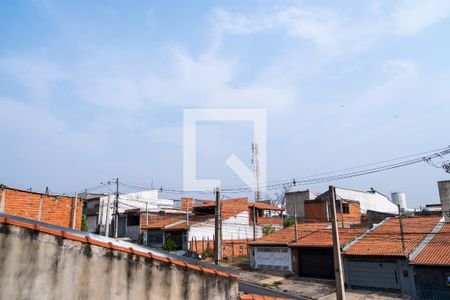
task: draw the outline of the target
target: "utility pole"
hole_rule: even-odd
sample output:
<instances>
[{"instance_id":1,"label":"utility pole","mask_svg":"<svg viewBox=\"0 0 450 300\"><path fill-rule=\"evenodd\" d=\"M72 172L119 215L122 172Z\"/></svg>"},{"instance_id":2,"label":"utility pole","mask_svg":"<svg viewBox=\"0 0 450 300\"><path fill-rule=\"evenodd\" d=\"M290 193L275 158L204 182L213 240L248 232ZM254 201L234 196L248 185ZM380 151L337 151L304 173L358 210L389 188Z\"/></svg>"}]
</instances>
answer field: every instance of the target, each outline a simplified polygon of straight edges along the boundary
<instances>
[{"instance_id":1,"label":"utility pole","mask_svg":"<svg viewBox=\"0 0 450 300\"><path fill-rule=\"evenodd\" d=\"M403 254L406 254L406 248L404 238L404 234L403 221L401 209L400 204L396 205L398 206L399 222L400 226L400 233L402 246L402 250Z\"/></svg>"},{"instance_id":2,"label":"utility pole","mask_svg":"<svg viewBox=\"0 0 450 300\"><path fill-rule=\"evenodd\" d=\"M116 178L116 191L114 207L115 212L114 225L114 238L117 239L118 237L118 227L119 215L118 211L119 195L119 178Z\"/></svg>"},{"instance_id":3,"label":"utility pole","mask_svg":"<svg viewBox=\"0 0 450 300\"><path fill-rule=\"evenodd\" d=\"M188 206L189 202L187 198L185 198L186 200L185 199L186 209L186 223L188 227L189 225L189 208Z\"/></svg>"},{"instance_id":4,"label":"utility pole","mask_svg":"<svg viewBox=\"0 0 450 300\"><path fill-rule=\"evenodd\" d=\"M72 223L71 225L72 229L75 229L76 225L77 206L78 202L78 191L77 193L76 191L75 196L73 203L73 208Z\"/></svg>"},{"instance_id":5,"label":"utility pole","mask_svg":"<svg viewBox=\"0 0 450 300\"><path fill-rule=\"evenodd\" d=\"M106 211L105 226L105 235L106 237L110 237L109 233L110 233L109 213L110 211L111 193L108 194L107 203Z\"/></svg>"},{"instance_id":6,"label":"utility pole","mask_svg":"<svg viewBox=\"0 0 450 300\"><path fill-rule=\"evenodd\" d=\"M295 233L294 240L296 242L298 242L298 228L297 217L296 206L296 202L294 202L294 235Z\"/></svg>"},{"instance_id":7,"label":"utility pole","mask_svg":"<svg viewBox=\"0 0 450 300\"><path fill-rule=\"evenodd\" d=\"M222 237L221 216L221 204L220 193L220 189L218 186L215 191L216 196L215 217L215 231L214 250L215 265L220 265L222 257Z\"/></svg>"},{"instance_id":8,"label":"utility pole","mask_svg":"<svg viewBox=\"0 0 450 300\"><path fill-rule=\"evenodd\" d=\"M339 239L339 237L336 214L336 195L334 186L329 186L329 195L332 217L333 246L334 258L335 275L336 289L336 300L345 300L345 290L343 274L342 261Z\"/></svg>"},{"instance_id":9,"label":"utility pole","mask_svg":"<svg viewBox=\"0 0 450 300\"><path fill-rule=\"evenodd\" d=\"M253 239L255 242L256 238L256 199L255 202L253 206Z\"/></svg>"}]
</instances>

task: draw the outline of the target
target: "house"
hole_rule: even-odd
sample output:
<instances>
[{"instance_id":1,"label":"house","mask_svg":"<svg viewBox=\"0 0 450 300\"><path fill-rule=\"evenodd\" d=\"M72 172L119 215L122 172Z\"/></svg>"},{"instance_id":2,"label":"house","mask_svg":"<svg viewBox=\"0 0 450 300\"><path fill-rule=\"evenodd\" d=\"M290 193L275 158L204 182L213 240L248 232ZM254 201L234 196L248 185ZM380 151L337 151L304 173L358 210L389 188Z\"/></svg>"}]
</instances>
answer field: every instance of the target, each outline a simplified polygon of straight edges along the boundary
<instances>
[{"instance_id":1,"label":"house","mask_svg":"<svg viewBox=\"0 0 450 300\"><path fill-rule=\"evenodd\" d=\"M431 233L428 239L421 246L415 255L412 255L411 260L416 286L416 297L419 299L450 299L450 222L442 223L442 226L433 233Z\"/></svg>"},{"instance_id":2,"label":"house","mask_svg":"<svg viewBox=\"0 0 450 300\"><path fill-rule=\"evenodd\" d=\"M331 223L303 223L297 225L297 241L295 241L295 225L291 226L272 234L263 237L255 241L249 242L250 252L250 263L252 268L260 269L276 269L288 271L298 276L306 277L329 278L334 278L334 268L333 247ZM356 238L363 233L366 229L361 229L339 228L339 237L342 246Z\"/></svg>"},{"instance_id":3,"label":"house","mask_svg":"<svg viewBox=\"0 0 450 300\"><path fill-rule=\"evenodd\" d=\"M304 212L304 201L309 200L314 200L318 195L308 190L304 190L300 191L290 191L285 193L285 201L286 213L289 217L293 217L294 215L294 210L298 219L301 220L305 217Z\"/></svg>"},{"instance_id":4,"label":"house","mask_svg":"<svg viewBox=\"0 0 450 300\"><path fill-rule=\"evenodd\" d=\"M426 237L412 254L410 258L413 268L416 286L416 297L420 299L450 299L450 205L450 181L440 181L438 185L443 218Z\"/></svg>"},{"instance_id":5,"label":"house","mask_svg":"<svg viewBox=\"0 0 450 300\"><path fill-rule=\"evenodd\" d=\"M330 204L329 199L323 196L320 196L313 200L308 200L304 201L304 222L329 222L331 219L331 208ZM361 224L361 215L360 204L358 201L341 199L336 201L336 217L338 222L344 227L349 227L354 224Z\"/></svg>"},{"instance_id":6,"label":"house","mask_svg":"<svg viewBox=\"0 0 450 300\"><path fill-rule=\"evenodd\" d=\"M215 238L215 201L209 200L194 200L191 213L162 220L143 226L145 244L149 246L162 246L168 238L175 241L177 249L189 250L201 253L211 249ZM223 244L230 248L229 254L238 253L237 255L247 253L247 249L246 241L253 238L254 232L257 238L262 236L263 226L271 226L276 229L282 228L282 217L266 217L266 212L279 212L283 209L264 203L259 203L249 202L247 198L236 198L234 199L227 199L222 201L222 238ZM253 226L253 212L255 212L255 226Z\"/></svg>"},{"instance_id":7,"label":"house","mask_svg":"<svg viewBox=\"0 0 450 300\"><path fill-rule=\"evenodd\" d=\"M339 214L342 206L342 213L346 215L340 217L349 225L365 222L366 212L369 210L386 213L397 213L398 209L397 205L390 201L388 197L371 188L369 191L359 191L341 188L335 188L337 203L336 207ZM322 222L330 219L329 209L325 204L329 196L329 190L319 195L317 195L307 190L306 191L290 192L286 193L286 212L289 217L293 217L294 207L296 208L296 214L299 222L310 222L311 212L314 219L320 219L317 221ZM360 218L354 208L359 204L360 214Z\"/></svg>"},{"instance_id":8,"label":"house","mask_svg":"<svg viewBox=\"0 0 450 300\"><path fill-rule=\"evenodd\" d=\"M239 299L237 272L230 269L148 248L119 240L13 216L0 213L0 288L2 299L164 299Z\"/></svg>"},{"instance_id":9,"label":"house","mask_svg":"<svg viewBox=\"0 0 450 300\"><path fill-rule=\"evenodd\" d=\"M377 289L396 292L400 292L411 296L415 296L415 287L413 270L410 265L410 257L429 233L433 231L438 224L441 218L440 216L431 216L429 217L420 217L388 218L345 247L343 253L343 261L345 273L345 280L348 286L352 288L358 288Z\"/></svg>"},{"instance_id":10,"label":"house","mask_svg":"<svg viewBox=\"0 0 450 300\"><path fill-rule=\"evenodd\" d=\"M64 195L41 193L33 192L10 187L0 184L0 213L14 215L30 219L44 222L63 227L68 227L79 230L81 229L83 206L82 200L77 198Z\"/></svg>"},{"instance_id":11,"label":"house","mask_svg":"<svg viewBox=\"0 0 450 300\"><path fill-rule=\"evenodd\" d=\"M158 220L182 215L187 213L181 210L181 206L177 208L174 200L163 199L159 198L158 190L148 190L139 192L124 194L120 194L118 200L118 237L126 237L139 242L141 238L142 226ZM115 196L110 194L108 195L100 195L96 197L86 198L87 206L91 208L87 210L88 218L93 218L88 223L90 232L94 232L107 236L114 236L114 210Z\"/></svg>"}]
</instances>

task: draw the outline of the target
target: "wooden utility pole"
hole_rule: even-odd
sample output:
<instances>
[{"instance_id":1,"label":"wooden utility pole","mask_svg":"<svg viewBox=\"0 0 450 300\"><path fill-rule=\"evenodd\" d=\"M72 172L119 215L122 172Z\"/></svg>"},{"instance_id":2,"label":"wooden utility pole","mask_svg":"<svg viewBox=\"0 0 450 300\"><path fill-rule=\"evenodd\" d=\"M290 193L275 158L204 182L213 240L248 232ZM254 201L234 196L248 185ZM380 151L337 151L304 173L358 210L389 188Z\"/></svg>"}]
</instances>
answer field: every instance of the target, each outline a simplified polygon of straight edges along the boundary
<instances>
[{"instance_id":1,"label":"wooden utility pole","mask_svg":"<svg viewBox=\"0 0 450 300\"><path fill-rule=\"evenodd\" d=\"M220 265L222 257L222 237L221 216L221 204L220 193L220 189L221 188L217 187L215 192L216 196L215 217L215 229L214 250L215 265Z\"/></svg>"},{"instance_id":2,"label":"wooden utility pole","mask_svg":"<svg viewBox=\"0 0 450 300\"><path fill-rule=\"evenodd\" d=\"M116 178L116 191L114 207L115 216L114 217L114 238L118 239L118 229L119 223L118 225L119 219L118 205L119 203L119 178Z\"/></svg>"},{"instance_id":3,"label":"wooden utility pole","mask_svg":"<svg viewBox=\"0 0 450 300\"><path fill-rule=\"evenodd\" d=\"M295 234L294 239L295 240L293 241L298 242L298 227L297 218L297 214L296 209L297 211L296 202L294 202L294 236Z\"/></svg>"},{"instance_id":4,"label":"wooden utility pole","mask_svg":"<svg viewBox=\"0 0 450 300\"><path fill-rule=\"evenodd\" d=\"M334 186L329 186L329 197L331 209L332 217L332 225L333 241L334 263L335 271L336 293L336 300L345 300L345 290L343 273L341 252L339 240L339 236L337 223L336 212L336 195Z\"/></svg>"},{"instance_id":5,"label":"wooden utility pole","mask_svg":"<svg viewBox=\"0 0 450 300\"><path fill-rule=\"evenodd\" d=\"M400 204L397 205L398 207L399 220L400 230L401 242L402 246L402 250L403 254L406 254L406 248L405 244L404 235L403 221L401 209Z\"/></svg>"}]
</instances>

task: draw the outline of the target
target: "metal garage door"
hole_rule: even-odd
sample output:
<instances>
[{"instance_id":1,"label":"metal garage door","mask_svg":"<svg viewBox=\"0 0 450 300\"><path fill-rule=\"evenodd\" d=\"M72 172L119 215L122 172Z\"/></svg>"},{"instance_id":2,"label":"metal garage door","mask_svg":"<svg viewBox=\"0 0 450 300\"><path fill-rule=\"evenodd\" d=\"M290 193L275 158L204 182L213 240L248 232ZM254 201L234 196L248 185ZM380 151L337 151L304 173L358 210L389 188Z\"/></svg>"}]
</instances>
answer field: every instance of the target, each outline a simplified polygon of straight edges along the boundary
<instances>
[{"instance_id":1,"label":"metal garage door","mask_svg":"<svg viewBox=\"0 0 450 300\"><path fill-rule=\"evenodd\" d=\"M332 249L323 249L313 248L309 249L307 248L303 248L299 250L298 258L299 266L299 276L311 277L326 278L334 278L334 262Z\"/></svg>"},{"instance_id":2,"label":"metal garage door","mask_svg":"<svg viewBox=\"0 0 450 300\"><path fill-rule=\"evenodd\" d=\"M398 268L396 262L384 262L386 261L373 262L350 260L348 263L349 283L351 287L362 288L371 288L384 290L399 291L400 289Z\"/></svg>"},{"instance_id":3,"label":"metal garage door","mask_svg":"<svg viewBox=\"0 0 450 300\"><path fill-rule=\"evenodd\" d=\"M290 256L287 247L268 247L266 248L255 248L255 260L256 268L276 269L283 270L290 270Z\"/></svg>"}]
</instances>

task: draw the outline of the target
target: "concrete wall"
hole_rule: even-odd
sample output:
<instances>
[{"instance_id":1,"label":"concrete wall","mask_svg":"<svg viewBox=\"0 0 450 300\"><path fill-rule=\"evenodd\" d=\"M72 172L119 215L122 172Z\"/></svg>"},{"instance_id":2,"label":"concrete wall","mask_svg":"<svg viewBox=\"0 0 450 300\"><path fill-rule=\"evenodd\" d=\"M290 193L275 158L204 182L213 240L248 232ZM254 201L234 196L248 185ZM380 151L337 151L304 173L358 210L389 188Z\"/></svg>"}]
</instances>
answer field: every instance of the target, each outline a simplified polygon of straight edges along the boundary
<instances>
[{"instance_id":1,"label":"concrete wall","mask_svg":"<svg viewBox=\"0 0 450 300\"><path fill-rule=\"evenodd\" d=\"M438 181L438 186L441 204L441 209L443 213L444 219L445 217L445 222L450 222L450 181L440 181L439 183Z\"/></svg>"},{"instance_id":2,"label":"concrete wall","mask_svg":"<svg viewBox=\"0 0 450 300\"><path fill-rule=\"evenodd\" d=\"M337 198L341 197L342 199L358 201L360 205L361 210L363 213L368 210L372 210L382 212L397 213L398 210L397 205L390 201L389 198L375 191L364 192L360 191L351 190L340 188L336 188L336 194Z\"/></svg>"},{"instance_id":3,"label":"concrete wall","mask_svg":"<svg viewBox=\"0 0 450 300\"><path fill-rule=\"evenodd\" d=\"M234 216L223 220L222 225L222 240L238 240L253 239L253 226L249 224L249 214L246 210ZM212 240L215 232L214 225L214 220L207 220L190 226L188 237L189 242L193 238L199 241L203 239L208 239ZM256 238L262 237L262 226L258 225L256 227Z\"/></svg>"},{"instance_id":4,"label":"concrete wall","mask_svg":"<svg viewBox=\"0 0 450 300\"><path fill-rule=\"evenodd\" d=\"M21 227L9 225L1 223L0 228L0 299L7 299L238 299L238 293L237 282L235 278L214 275L123 252L76 241Z\"/></svg>"},{"instance_id":5,"label":"concrete wall","mask_svg":"<svg viewBox=\"0 0 450 300\"><path fill-rule=\"evenodd\" d=\"M317 195L307 190L303 191L288 192L285 194L286 206L286 214L290 217L294 217L294 203L296 206L296 210L297 218L303 218L305 217L304 210L304 201L306 200L310 200L315 199Z\"/></svg>"}]
</instances>

